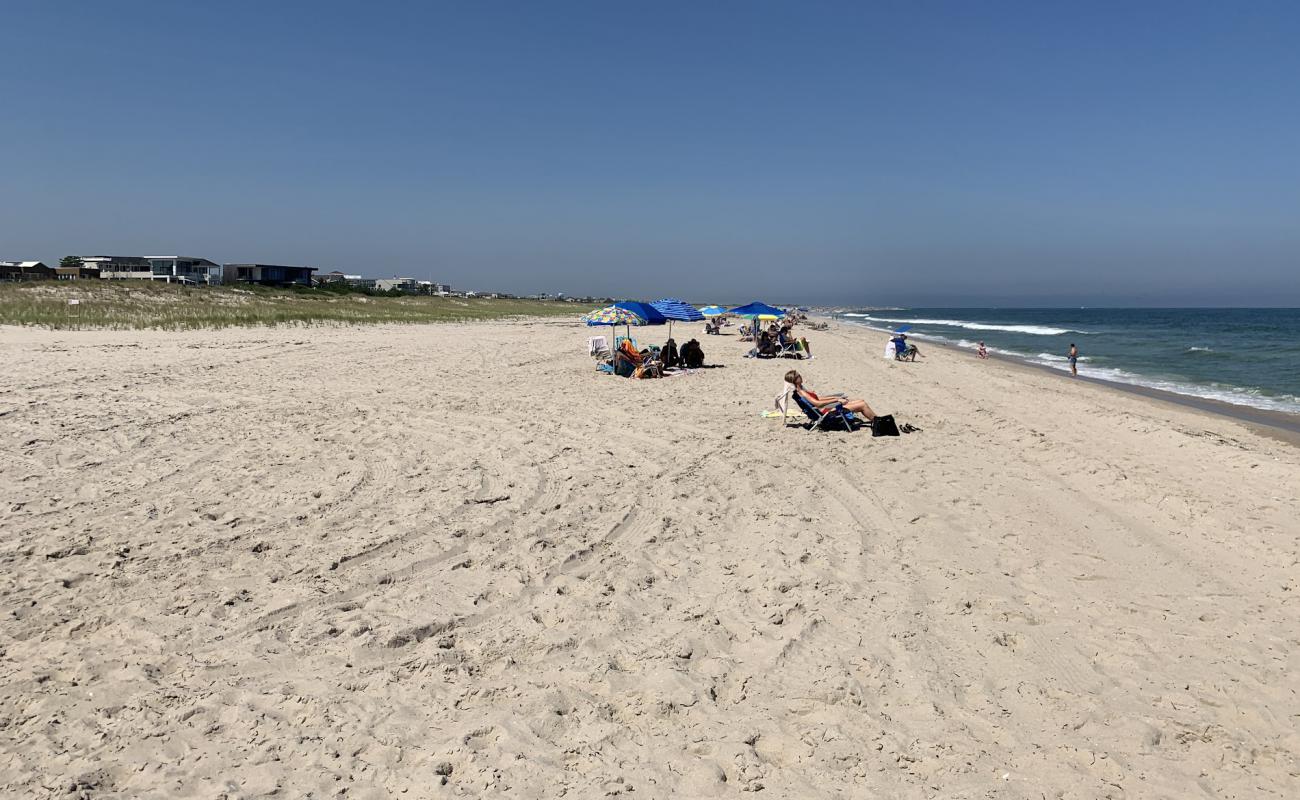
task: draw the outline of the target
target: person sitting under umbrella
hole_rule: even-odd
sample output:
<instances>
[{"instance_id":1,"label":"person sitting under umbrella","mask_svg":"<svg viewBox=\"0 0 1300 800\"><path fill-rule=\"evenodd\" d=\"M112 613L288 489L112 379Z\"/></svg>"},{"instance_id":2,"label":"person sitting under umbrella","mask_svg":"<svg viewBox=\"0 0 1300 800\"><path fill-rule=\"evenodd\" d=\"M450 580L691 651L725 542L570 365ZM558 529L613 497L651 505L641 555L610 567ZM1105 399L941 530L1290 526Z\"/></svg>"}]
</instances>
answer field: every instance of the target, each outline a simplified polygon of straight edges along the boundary
<instances>
[{"instance_id":1,"label":"person sitting under umbrella","mask_svg":"<svg viewBox=\"0 0 1300 800\"><path fill-rule=\"evenodd\" d=\"M868 422L874 419L876 415L865 400L849 398L843 395L836 395L823 398L804 386L802 377L798 371L790 370L785 377L785 381L793 386L800 396L810 404L820 409L840 405L845 409L860 415Z\"/></svg>"},{"instance_id":2,"label":"person sitting under umbrella","mask_svg":"<svg viewBox=\"0 0 1300 800\"><path fill-rule=\"evenodd\" d=\"M673 338L669 338L663 347L660 352L660 358L665 369L677 367L680 362L680 358L678 348Z\"/></svg>"},{"instance_id":3,"label":"person sitting under umbrella","mask_svg":"<svg viewBox=\"0 0 1300 800\"><path fill-rule=\"evenodd\" d=\"M899 333L892 341L895 346L895 358L898 360L908 360L915 361L916 357L920 355L919 350L915 345L907 342L907 338L905 334Z\"/></svg>"},{"instance_id":4,"label":"person sitting under umbrella","mask_svg":"<svg viewBox=\"0 0 1300 800\"><path fill-rule=\"evenodd\" d=\"M693 338L680 347L679 356L683 365L689 369L697 369L703 367L704 357L702 349L698 341Z\"/></svg>"}]
</instances>

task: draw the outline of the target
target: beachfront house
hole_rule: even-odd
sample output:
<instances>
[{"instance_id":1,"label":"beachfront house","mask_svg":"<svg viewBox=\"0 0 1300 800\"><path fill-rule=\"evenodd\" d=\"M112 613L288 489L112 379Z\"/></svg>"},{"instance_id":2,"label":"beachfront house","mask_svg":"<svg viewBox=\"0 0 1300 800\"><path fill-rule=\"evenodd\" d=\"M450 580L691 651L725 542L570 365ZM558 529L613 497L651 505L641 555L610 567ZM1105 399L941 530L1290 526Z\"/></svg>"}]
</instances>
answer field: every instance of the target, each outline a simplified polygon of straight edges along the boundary
<instances>
[{"instance_id":1,"label":"beachfront house","mask_svg":"<svg viewBox=\"0 0 1300 800\"><path fill-rule=\"evenodd\" d=\"M59 266L54 268L55 279L62 280L97 279L101 278L100 269L83 265L81 266Z\"/></svg>"},{"instance_id":2,"label":"beachfront house","mask_svg":"<svg viewBox=\"0 0 1300 800\"><path fill-rule=\"evenodd\" d=\"M313 274L317 268L296 266L261 264L224 264L223 276L225 283L257 284L267 286L311 286L313 282Z\"/></svg>"},{"instance_id":3,"label":"beachfront house","mask_svg":"<svg viewBox=\"0 0 1300 800\"><path fill-rule=\"evenodd\" d=\"M187 256L164 255L162 256L145 256L150 265L150 276L152 280L190 284L208 284L213 285L222 283L222 266L207 259Z\"/></svg>"},{"instance_id":4,"label":"beachfront house","mask_svg":"<svg viewBox=\"0 0 1300 800\"><path fill-rule=\"evenodd\" d=\"M355 289L359 289L364 290L368 289L372 290L376 288L376 279L366 278L358 274L356 275L350 274L343 277L348 285Z\"/></svg>"},{"instance_id":5,"label":"beachfront house","mask_svg":"<svg viewBox=\"0 0 1300 800\"><path fill-rule=\"evenodd\" d=\"M375 288L380 291L389 291L396 290L405 293L418 293L420 290L419 282L415 279L411 278L393 278L391 279L377 279L375 282Z\"/></svg>"},{"instance_id":6,"label":"beachfront house","mask_svg":"<svg viewBox=\"0 0 1300 800\"><path fill-rule=\"evenodd\" d=\"M50 267L39 261L0 261L0 281L14 281L47 280L54 277L54 272Z\"/></svg>"},{"instance_id":7,"label":"beachfront house","mask_svg":"<svg viewBox=\"0 0 1300 800\"><path fill-rule=\"evenodd\" d=\"M348 276L337 269L327 273L313 275L312 282L317 285L321 285L339 283L346 283Z\"/></svg>"},{"instance_id":8,"label":"beachfront house","mask_svg":"<svg viewBox=\"0 0 1300 800\"><path fill-rule=\"evenodd\" d=\"M113 256L102 255L98 256L80 256L83 267L97 270L101 279L116 280L130 279L151 280L154 276L149 262L145 257L127 256Z\"/></svg>"}]
</instances>

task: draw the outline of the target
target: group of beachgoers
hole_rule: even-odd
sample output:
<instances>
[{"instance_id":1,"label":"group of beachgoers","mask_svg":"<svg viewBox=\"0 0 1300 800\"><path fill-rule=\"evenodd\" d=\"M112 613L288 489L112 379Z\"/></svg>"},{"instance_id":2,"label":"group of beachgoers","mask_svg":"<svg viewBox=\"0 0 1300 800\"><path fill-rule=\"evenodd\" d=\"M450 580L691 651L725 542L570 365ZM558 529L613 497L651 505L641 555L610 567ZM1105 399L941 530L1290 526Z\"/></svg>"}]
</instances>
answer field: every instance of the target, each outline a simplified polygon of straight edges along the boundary
<instances>
[{"instance_id":1,"label":"group of beachgoers","mask_svg":"<svg viewBox=\"0 0 1300 800\"><path fill-rule=\"evenodd\" d=\"M660 378L703 367L704 353L698 340L693 338L679 347L671 336L662 346L650 345L639 347L631 337L618 336L612 351L603 350L604 337L593 338L593 354L599 358L599 369L619 376L633 378ZM787 394L812 420L815 428L834 420L851 430L865 424L874 428L879 421L892 425L892 417L879 418L865 399L838 393L820 394L804 384L803 376L796 370L789 370L785 375ZM746 357L765 358L790 357L803 359L812 357L810 345L806 337L794 335L795 326L802 323L819 330L827 327L809 323L805 316L789 315L781 319L764 322L757 320L740 327L741 340L754 343ZM717 335L731 323L723 316L706 320L705 335ZM906 360L914 360L920 352L900 334L896 347Z\"/></svg>"},{"instance_id":2,"label":"group of beachgoers","mask_svg":"<svg viewBox=\"0 0 1300 800\"><path fill-rule=\"evenodd\" d=\"M704 353L698 340L693 338L679 347L673 338L669 338L663 346L649 345L639 349L631 338L618 337L616 347L607 358L604 353L593 353L601 358L599 369L622 377L645 378L661 378L679 371L703 368L704 363Z\"/></svg>"},{"instance_id":3,"label":"group of beachgoers","mask_svg":"<svg viewBox=\"0 0 1300 800\"><path fill-rule=\"evenodd\" d=\"M794 337L792 328L799 321L795 318L788 317L778 322L773 320L766 328L756 323L751 326L741 328L741 341L752 341L755 345L748 355L757 358L775 358L779 357L812 358L811 348L806 337Z\"/></svg>"},{"instance_id":4,"label":"group of beachgoers","mask_svg":"<svg viewBox=\"0 0 1300 800\"><path fill-rule=\"evenodd\" d=\"M886 357L892 357L899 361L915 361L920 354L919 348L913 343L908 341L906 334L895 332L886 346ZM1070 343L1066 358L1072 375L1077 377L1079 372L1077 367L1079 356L1078 349L1075 343ZM984 341L978 341L976 349L976 356L982 360L986 360L990 357Z\"/></svg>"},{"instance_id":5,"label":"group of beachgoers","mask_svg":"<svg viewBox=\"0 0 1300 800\"><path fill-rule=\"evenodd\" d=\"M631 337L617 336L612 350L606 348L604 337L592 337L592 355L599 359L598 370L624 377L645 378L661 378L683 371L702 368L704 364L704 353L698 340L693 338L679 346L671 336L662 346L648 344L641 348ZM806 316L792 313L780 320L774 320L765 326L758 322L740 327L741 340L755 343L746 357L767 358L787 357L804 359L812 357L810 345L806 337L796 337L792 331L796 324L808 324ZM707 319L704 330L706 335L718 335L724 327L730 327L730 321L725 315Z\"/></svg>"}]
</instances>

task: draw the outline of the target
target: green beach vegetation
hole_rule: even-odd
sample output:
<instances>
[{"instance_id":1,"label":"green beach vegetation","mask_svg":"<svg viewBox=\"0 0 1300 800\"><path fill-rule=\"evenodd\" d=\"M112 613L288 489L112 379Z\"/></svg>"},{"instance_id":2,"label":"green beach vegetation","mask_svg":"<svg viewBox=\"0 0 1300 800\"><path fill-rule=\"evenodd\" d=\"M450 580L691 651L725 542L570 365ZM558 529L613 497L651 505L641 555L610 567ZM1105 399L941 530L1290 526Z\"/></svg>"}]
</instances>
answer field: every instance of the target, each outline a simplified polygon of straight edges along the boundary
<instances>
[{"instance_id":1,"label":"green beach vegetation","mask_svg":"<svg viewBox=\"0 0 1300 800\"><path fill-rule=\"evenodd\" d=\"M310 288L274 288L255 286L190 286L142 281L79 280L63 282L46 281L0 284L0 324L47 327L54 329L190 329L281 325L415 323L475 320L525 316L577 316L588 307L560 301L350 293Z\"/></svg>"}]
</instances>

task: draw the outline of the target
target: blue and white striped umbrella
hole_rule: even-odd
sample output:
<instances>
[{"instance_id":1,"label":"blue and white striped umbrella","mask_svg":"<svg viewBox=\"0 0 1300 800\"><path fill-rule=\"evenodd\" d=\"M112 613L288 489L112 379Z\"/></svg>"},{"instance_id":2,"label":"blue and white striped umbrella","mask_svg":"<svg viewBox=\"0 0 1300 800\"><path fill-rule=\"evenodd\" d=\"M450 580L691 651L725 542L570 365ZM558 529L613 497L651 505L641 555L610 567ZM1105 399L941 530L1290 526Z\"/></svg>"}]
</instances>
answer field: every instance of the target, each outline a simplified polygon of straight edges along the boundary
<instances>
[{"instance_id":1,"label":"blue and white striped umbrella","mask_svg":"<svg viewBox=\"0 0 1300 800\"><path fill-rule=\"evenodd\" d=\"M669 320L669 336L672 336L672 321L699 321L704 319L704 315L693 306L673 297L650 302L651 307L658 311Z\"/></svg>"},{"instance_id":2,"label":"blue and white striped umbrella","mask_svg":"<svg viewBox=\"0 0 1300 800\"><path fill-rule=\"evenodd\" d=\"M675 298L666 298L654 301L649 304L670 320L683 321L700 321L704 319L704 315L693 306Z\"/></svg>"}]
</instances>

